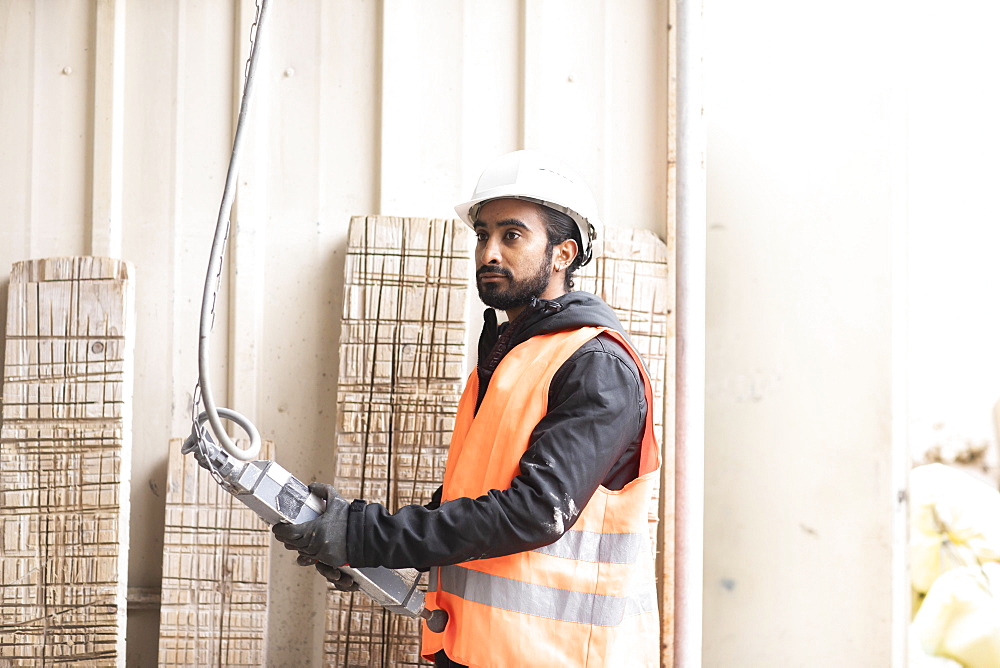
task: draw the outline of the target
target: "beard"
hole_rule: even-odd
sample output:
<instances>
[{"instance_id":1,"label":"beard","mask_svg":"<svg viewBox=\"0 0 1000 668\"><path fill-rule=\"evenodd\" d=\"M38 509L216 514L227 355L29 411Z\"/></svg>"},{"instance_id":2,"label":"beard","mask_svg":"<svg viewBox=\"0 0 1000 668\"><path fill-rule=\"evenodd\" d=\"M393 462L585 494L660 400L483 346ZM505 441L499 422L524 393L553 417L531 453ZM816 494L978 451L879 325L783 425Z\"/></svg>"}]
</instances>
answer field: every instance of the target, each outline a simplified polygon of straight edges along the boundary
<instances>
[{"instance_id":1,"label":"beard","mask_svg":"<svg viewBox=\"0 0 1000 668\"><path fill-rule=\"evenodd\" d=\"M503 267L483 266L477 270L477 287L480 299L486 305L492 308L505 311L514 308L523 307L529 305L532 299L540 296L548 287L551 277L551 262L553 251L553 246L547 246L543 259L535 273L522 280L515 280L511 271ZM507 278L506 282L498 282L482 283L479 277L482 273L501 274Z\"/></svg>"}]
</instances>

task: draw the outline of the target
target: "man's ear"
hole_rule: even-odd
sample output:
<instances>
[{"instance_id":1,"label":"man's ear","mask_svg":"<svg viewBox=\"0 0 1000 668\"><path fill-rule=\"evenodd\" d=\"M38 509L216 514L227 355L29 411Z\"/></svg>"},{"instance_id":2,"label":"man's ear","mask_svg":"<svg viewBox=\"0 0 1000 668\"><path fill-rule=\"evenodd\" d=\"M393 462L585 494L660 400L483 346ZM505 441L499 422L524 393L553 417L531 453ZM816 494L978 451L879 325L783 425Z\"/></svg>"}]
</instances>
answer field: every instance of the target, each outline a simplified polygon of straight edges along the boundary
<instances>
[{"instance_id":1,"label":"man's ear","mask_svg":"<svg viewBox=\"0 0 1000 668\"><path fill-rule=\"evenodd\" d=\"M578 246L575 240L568 239L555 245L553 251L553 269L557 271L566 271L578 254Z\"/></svg>"}]
</instances>

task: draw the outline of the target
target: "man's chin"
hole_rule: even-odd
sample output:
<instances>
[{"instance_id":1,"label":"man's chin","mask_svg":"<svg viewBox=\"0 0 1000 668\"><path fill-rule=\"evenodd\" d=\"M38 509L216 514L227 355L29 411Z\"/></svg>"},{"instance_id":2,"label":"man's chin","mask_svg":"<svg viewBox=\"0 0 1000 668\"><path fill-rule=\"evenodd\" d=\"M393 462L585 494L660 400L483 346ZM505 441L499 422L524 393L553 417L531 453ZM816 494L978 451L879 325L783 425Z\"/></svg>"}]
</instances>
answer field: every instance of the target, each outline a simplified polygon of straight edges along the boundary
<instances>
[{"instance_id":1,"label":"man's chin","mask_svg":"<svg viewBox=\"0 0 1000 668\"><path fill-rule=\"evenodd\" d=\"M488 307L504 311L528 305L531 301L531 295L527 296L521 295L513 296L497 290L486 290L480 289L479 294L480 300Z\"/></svg>"},{"instance_id":2,"label":"man's chin","mask_svg":"<svg viewBox=\"0 0 1000 668\"><path fill-rule=\"evenodd\" d=\"M487 284L486 286L478 285L478 292L480 300L486 305L492 308L504 309L502 305L508 301L505 294L494 286Z\"/></svg>"}]
</instances>

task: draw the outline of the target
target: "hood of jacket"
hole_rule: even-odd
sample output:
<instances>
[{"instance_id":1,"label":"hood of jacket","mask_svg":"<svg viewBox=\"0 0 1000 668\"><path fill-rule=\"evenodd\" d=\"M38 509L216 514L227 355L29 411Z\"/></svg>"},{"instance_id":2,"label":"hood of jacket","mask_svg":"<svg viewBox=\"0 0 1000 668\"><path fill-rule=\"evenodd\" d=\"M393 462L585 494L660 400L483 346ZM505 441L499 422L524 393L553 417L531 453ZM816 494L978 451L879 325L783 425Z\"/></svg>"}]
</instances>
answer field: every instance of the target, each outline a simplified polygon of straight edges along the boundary
<instances>
[{"instance_id":1,"label":"hood of jacket","mask_svg":"<svg viewBox=\"0 0 1000 668\"><path fill-rule=\"evenodd\" d=\"M479 343L479 372L491 375L499 362L508 351L520 343L534 336L588 326L602 326L621 332L628 340L628 335L612 309L601 299L593 294L581 291L571 291L553 300L537 299L526 307L514 321L497 325L496 310L489 308L484 313L484 325Z\"/></svg>"}]
</instances>

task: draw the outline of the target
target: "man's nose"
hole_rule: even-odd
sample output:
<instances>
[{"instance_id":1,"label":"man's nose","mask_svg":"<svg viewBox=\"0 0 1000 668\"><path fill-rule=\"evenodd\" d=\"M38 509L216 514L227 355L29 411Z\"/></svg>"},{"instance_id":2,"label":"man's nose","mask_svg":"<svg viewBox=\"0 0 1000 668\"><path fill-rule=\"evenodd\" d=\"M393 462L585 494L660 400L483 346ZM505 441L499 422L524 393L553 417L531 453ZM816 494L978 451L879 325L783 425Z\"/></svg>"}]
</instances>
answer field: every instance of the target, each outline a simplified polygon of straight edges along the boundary
<instances>
[{"instance_id":1,"label":"man's nose","mask_svg":"<svg viewBox=\"0 0 1000 668\"><path fill-rule=\"evenodd\" d=\"M501 258L500 253L499 242L491 236L485 242L482 247L480 258L480 264L499 264Z\"/></svg>"}]
</instances>

